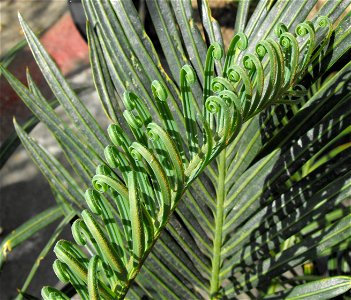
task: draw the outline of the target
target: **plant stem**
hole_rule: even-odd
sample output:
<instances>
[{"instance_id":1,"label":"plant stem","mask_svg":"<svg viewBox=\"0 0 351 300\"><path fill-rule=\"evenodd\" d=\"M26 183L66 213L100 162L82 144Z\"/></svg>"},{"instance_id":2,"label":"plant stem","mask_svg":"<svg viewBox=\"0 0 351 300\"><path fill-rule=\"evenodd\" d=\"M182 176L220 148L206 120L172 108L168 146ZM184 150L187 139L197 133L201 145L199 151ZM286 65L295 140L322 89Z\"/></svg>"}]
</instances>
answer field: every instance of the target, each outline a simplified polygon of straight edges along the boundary
<instances>
[{"instance_id":1,"label":"plant stem","mask_svg":"<svg viewBox=\"0 0 351 300\"><path fill-rule=\"evenodd\" d=\"M217 295L219 287L219 276L221 257L222 236L223 226L223 206L225 198L225 187L226 165L226 150L224 149L221 153L219 157L219 164L218 168L219 172L218 183L216 194L217 194L215 224L215 232L213 248L212 268L212 272L210 286L210 291L211 299L217 299L218 295Z\"/></svg>"}]
</instances>

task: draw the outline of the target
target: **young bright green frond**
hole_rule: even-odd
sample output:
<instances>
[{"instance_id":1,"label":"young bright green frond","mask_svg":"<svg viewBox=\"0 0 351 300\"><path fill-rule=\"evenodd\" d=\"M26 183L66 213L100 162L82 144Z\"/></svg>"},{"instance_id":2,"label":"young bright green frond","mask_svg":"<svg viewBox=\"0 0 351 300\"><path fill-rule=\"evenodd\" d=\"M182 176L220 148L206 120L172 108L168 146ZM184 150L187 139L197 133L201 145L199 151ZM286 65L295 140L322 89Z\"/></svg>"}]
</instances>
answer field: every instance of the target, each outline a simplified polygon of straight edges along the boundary
<instances>
[{"instance_id":1,"label":"young bright green frond","mask_svg":"<svg viewBox=\"0 0 351 300\"><path fill-rule=\"evenodd\" d=\"M166 87L160 81L153 81L151 87L154 98L154 104L163 123L159 124L153 120L152 114L136 94L129 92L124 93L126 111L123 114L133 136L135 142L116 124L111 125L108 132L113 145L106 148L105 153L109 166L101 166L93 180L93 186L101 193L111 190L114 195L115 204L118 208L122 223L123 232L111 213L108 202L104 201L94 191L88 191L88 205L94 214L100 215L101 219L87 211L83 211L81 219L77 220L72 228L75 239L81 245L93 245L99 258L106 277L99 276L97 272L97 257L92 257L89 266L89 274L73 261L60 254L58 258L66 263L65 278L74 285L73 273L88 284L88 292L91 297L99 299L98 280L104 283L113 297L119 298L124 296L146 257L168 221L171 214L188 187L199 175L204 168L226 147L232 142L239 133L243 124L268 106L282 102L296 103L291 98L299 98L305 94L296 94L295 89L298 79L302 77L311 63L312 54L322 51L314 41L314 33L325 19L321 17L318 21L316 28L311 22L298 25L296 30L298 35L309 34L306 51L300 41L281 24L277 32L277 39L269 38L257 44L254 53L245 53L241 64L234 63L237 56L248 47L247 36L242 33L235 35L226 55L223 74L219 77L215 77L214 62L223 58L223 50L220 44L215 43L208 49L204 72L204 89L201 117L195 115L197 102L193 100L191 85L195 80L195 73L189 65L182 67L180 77L180 86L187 141L180 145L182 133L177 125L167 101L168 95ZM119 169L121 176L116 175L114 168Z\"/></svg>"}]
</instances>

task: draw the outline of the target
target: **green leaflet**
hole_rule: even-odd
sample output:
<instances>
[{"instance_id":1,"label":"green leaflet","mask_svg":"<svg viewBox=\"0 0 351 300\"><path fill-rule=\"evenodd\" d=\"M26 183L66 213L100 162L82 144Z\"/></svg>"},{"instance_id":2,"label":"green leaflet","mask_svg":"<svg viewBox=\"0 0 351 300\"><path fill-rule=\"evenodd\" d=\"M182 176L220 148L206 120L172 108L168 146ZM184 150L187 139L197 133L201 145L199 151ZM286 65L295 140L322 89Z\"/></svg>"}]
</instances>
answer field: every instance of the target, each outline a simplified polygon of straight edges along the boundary
<instances>
[{"instance_id":1,"label":"green leaflet","mask_svg":"<svg viewBox=\"0 0 351 300\"><path fill-rule=\"evenodd\" d=\"M136 174L132 170L129 174L129 183L130 181L129 190L130 209L131 221L132 236L133 250L133 255L134 265L138 265L143 255L145 247L144 227L142 223L142 215L141 202L138 196L138 190L136 180Z\"/></svg>"},{"instance_id":2,"label":"green leaflet","mask_svg":"<svg viewBox=\"0 0 351 300\"><path fill-rule=\"evenodd\" d=\"M0 147L0 168L2 168L10 157L20 144L20 141L16 133L14 132L4 141ZM22 126L25 132L29 133L38 123L39 121L37 117L33 116L25 122ZM58 103L55 99L54 101L50 102L50 106L55 107L59 104Z\"/></svg>"},{"instance_id":3,"label":"green leaflet","mask_svg":"<svg viewBox=\"0 0 351 300\"><path fill-rule=\"evenodd\" d=\"M100 294L98 288L98 269L99 257L95 256L90 260L88 268L88 278L87 282L88 288L89 299L96 300L102 299L100 298Z\"/></svg>"},{"instance_id":4,"label":"green leaflet","mask_svg":"<svg viewBox=\"0 0 351 300\"><path fill-rule=\"evenodd\" d=\"M113 87L113 84L109 74L107 65L102 53L101 48L91 27L90 22L87 25L87 36L89 40L90 50L90 59L93 71L94 80L97 92L98 91L101 102L107 116L114 122L118 122L120 111Z\"/></svg>"},{"instance_id":5,"label":"green leaflet","mask_svg":"<svg viewBox=\"0 0 351 300\"><path fill-rule=\"evenodd\" d=\"M39 268L41 260L43 260L49 252L50 251L51 251L54 244L57 240L59 236L64 229L69 223L74 216L73 212L72 214L67 214L66 216L60 223L57 227L47 243L38 256L36 260L36 263L34 264L23 285L20 289L20 293L16 298L16 300L20 300L23 299L23 295L21 294L25 293L35 275ZM61 295L64 299L66 297L62 295Z\"/></svg>"},{"instance_id":6,"label":"green leaflet","mask_svg":"<svg viewBox=\"0 0 351 300\"><path fill-rule=\"evenodd\" d=\"M4 67L8 67L16 56L23 48L26 44L26 41L23 39L15 45L3 55L0 57L0 61L1 63ZM0 78L2 74L2 72L1 71L0 74Z\"/></svg>"},{"instance_id":7,"label":"green leaflet","mask_svg":"<svg viewBox=\"0 0 351 300\"><path fill-rule=\"evenodd\" d=\"M176 21L179 26L183 41L191 62L195 69L202 86L204 85L204 80L205 76L204 71L204 65L206 54L206 46L196 25L194 24L193 13L190 1L182 1L178 3L171 1L171 5L173 9Z\"/></svg>"},{"instance_id":8,"label":"green leaflet","mask_svg":"<svg viewBox=\"0 0 351 300\"><path fill-rule=\"evenodd\" d=\"M75 93L69 86L59 71L57 67L41 45L37 38L26 23L19 14L19 19L26 37L28 43L34 53L38 54L34 56L40 68L50 87L55 95L57 100L61 103L73 121L86 135L90 139L93 146L96 150L101 149L102 142L106 142L105 135L96 121L90 114Z\"/></svg>"},{"instance_id":9,"label":"green leaflet","mask_svg":"<svg viewBox=\"0 0 351 300\"><path fill-rule=\"evenodd\" d=\"M84 146L83 140L84 138L79 134L74 133L58 115L54 111L52 107L48 104L46 99L42 95L33 81L28 71L27 74L27 79L30 90L29 90L11 74L7 70L3 69L3 74L19 96L20 96L22 100L44 124L46 124L57 140L62 146L65 153L69 158L74 169L78 170L77 173L86 183L92 176L91 170L97 161L101 161L101 159L97 153L90 147ZM55 130L60 126L64 127L62 131Z\"/></svg>"},{"instance_id":10,"label":"green leaflet","mask_svg":"<svg viewBox=\"0 0 351 300\"><path fill-rule=\"evenodd\" d=\"M39 231L58 219L58 218L62 216L62 211L60 207L54 207L40 213L23 224L15 230L3 240L1 244L0 263L0 267L2 267L9 253L15 248Z\"/></svg>"},{"instance_id":11,"label":"green leaflet","mask_svg":"<svg viewBox=\"0 0 351 300\"><path fill-rule=\"evenodd\" d=\"M65 295L65 294L58 290L48 286L43 287L43 288L41 292L41 296L46 300L52 300L56 299L61 300L67 300L70 298Z\"/></svg>"},{"instance_id":12,"label":"green leaflet","mask_svg":"<svg viewBox=\"0 0 351 300\"><path fill-rule=\"evenodd\" d=\"M249 268L258 271L248 279L246 279L244 274L237 278L238 286L228 286L224 292L228 296L232 295L235 291L235 289L243 290L252 288L260 284L260 278L262 275L273 276L278 272L282 272L279 268L285 270L297 265L305 260L305 255L309 253L314 253L318 255L322 255L337 245L347 237L351 226L351 216L350 214L331 225L321 229L301 242L296 244L284 251L279 252L274 258L270 258L263 260L256 266L250 266ZM322 237L321 236L322 231L324 233ZM293 258L291 257L294 252Z\"/></svg>"},{"instance_id":13,"label":"green leaflet","mask_svg":"<svg viewBox=\"0 0 351 300\"><path fill-rule=\"evenodd\" d=\"M297 286L287 291L273 295L268 296L263 299L283 299L281 298L292 300L304 299L308 300L316 299L318 296L318 299L331 299L348 291L351 287L351 278L344 276L335 277L327 278L315 281Z\"/></svg>"},{"instance_id":14,"label":"green leaflet","mask_svg":"<svg viewBox=\"0 0 351 300\"><path fill-rule=\"evenodd\" d=\"M234 28L239 32L240 32L244 31L248 17L250 6L250 2L252 1L240 1L238 5L238 9L235 21Z\"/></svg>"},{"instance_id":15,"label":"green leaflet","mask_svg":"<svg viewBox=\"0 0 351 300\"><path fill-rule=\"evenodd\" d=\"M189 60L186 54L186 50L185 45L182 44L182 36L176 21L171 4L167 1L160 0L156 1L146 1L155 28L160 28L156 31L164 54L167 59L168 65L173 76L173 80L180 86L178 76L181 71L180 71L184 64L189 64ZM197 107L201 105L200 100L202 93L200 79L196 77L193 85L191 91L193 93L194 99L197 103Z\"/></svg>"},{"instance_id":16,"label":"green leaflet","mask_svg":"<svg viewBox=\"0 0 351 300\"><path fill-rule=\"evenodd\" d=\"M201 2L201 12L202 22L205 30L207 34L209 40L208 42L209 44L213 44L217 42L223 47L224 46L223 39L220 26L217 20L213 18L211 14L211 10L210 9L208 0L204 0L202 1ZM221 61L215 61L217 74L221 74L223 65L224 58L223 57ZM243 31L240 29L236 30L239 31Z\"/></svg>"},{"instance_id":17,"label":"green leaflet","mask_svg":"<svg viewBox=\"0 0 351 300\"><path fill-rule=\"evenodd\" d=\"M350 183L347 179L348 174L334 181L325 188L317 191L304 190L298 193L293 190L289 193L282 195L281 199L275 201L275 203L285 198L285 202L277 212L269 213L269 206L265 207L250 218L248 222L244 225L245 233L240 235L236 234L231 237L225 244L223 248L223 256L226 260L223 265L223 276L227 275L236 265L240 265L244 260L247 264L252 263L253 258L258 255L262 258L270 255L269 251L276 251L284 240L290 236L295 234L300 235L306 235L319 227L315 225L317 222L319 226L328 222L323 213L333 206L339 204L350 196ZM308 205L299 205L298 201L302 202L304 195L310 195L311 203ZM283 210L295 205L296 212L292 213L287 217ZM250 239L254 239L259 245L258 247L250 246ZM289 228L285 228L284 223L290 223ZM254 231L261 226L261 232ZM346 208L342 215L348 213Z\"/></svg>"},{"instance_id":18,"label":"green leaflet","mask_svg":"<svg viewBox=\"0 0 351 300\"><path fill-rule=\"evenodd\" d=\"M22 143L31 156L32 158L44 175L49 181L51 187L55 190L63 197L63 201L64 205L68 205L70 207L72 204L80 209L84 206L81 201L82 197L82 192L78 186L76 182L68 172L54 157L50 156L48 152L39 145L23 131L23 129L14 121L16 131Z\"/></svg>"}]
</instances>

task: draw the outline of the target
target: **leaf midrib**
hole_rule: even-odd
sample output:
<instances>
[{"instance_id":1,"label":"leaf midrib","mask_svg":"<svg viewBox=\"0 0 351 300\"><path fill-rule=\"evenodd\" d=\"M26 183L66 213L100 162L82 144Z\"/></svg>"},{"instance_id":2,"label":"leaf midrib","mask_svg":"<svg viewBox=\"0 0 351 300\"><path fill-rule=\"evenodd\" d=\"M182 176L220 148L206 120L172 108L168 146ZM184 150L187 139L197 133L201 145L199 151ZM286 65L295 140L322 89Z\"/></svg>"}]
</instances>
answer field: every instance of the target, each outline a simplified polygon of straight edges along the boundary
<instances>
[{"instance_id":1,"label":"leaf midrib","mask_svg":"<svg viewBox=\"0 0 351 300\"><path fill-rule=\"evenodd\" d=\"M213 246L212 261L212 265L210 287L210 295L211 299L216 299L216 295L218 291L220 284L221 253L222 249L223 218L224 210L224 201L226 197L225 185L226 167L226 148L220 153L219 158L218 173L219 173L216 192L217 196L216 210L215 217L215 226Z\"/></svg>"}]
</instances>

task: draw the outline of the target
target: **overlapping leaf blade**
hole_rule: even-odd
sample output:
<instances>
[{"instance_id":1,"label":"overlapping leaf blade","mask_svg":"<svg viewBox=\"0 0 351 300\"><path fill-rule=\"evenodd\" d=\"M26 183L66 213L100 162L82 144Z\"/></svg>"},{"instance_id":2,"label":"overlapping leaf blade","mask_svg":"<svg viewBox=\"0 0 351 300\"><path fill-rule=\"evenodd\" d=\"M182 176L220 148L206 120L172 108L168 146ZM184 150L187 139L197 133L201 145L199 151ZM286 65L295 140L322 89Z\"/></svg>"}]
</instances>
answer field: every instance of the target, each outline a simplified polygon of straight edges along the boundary
<instances>
[{"instance_id":1,"label":"overlapping leaf blade","mask_svg":"<svg viewBox=\"0 0 351 300\"><path fill-rule=\"evenodd\" d=\"M63 213L60 207L56 206L48 209L38 214L19 227L9 235L2 241L0 249L1 249L0 260L0 267L2 268L8 254L14 249L39 231L55 221L62 216Z\"/></svg>"},{"instance_id":2,"label":"overlapping leaf blade","mask_svg":"<svg viewBox=\"0 0 351 300\"><path fill-rule=\"evenodd\" d=\"M314 299L317 297L320 299L331 299L340 295L344 293L350 289L350 277L333 277L326 279L317 280L317 281L300 285L293 288L285 292L279 293L263 298L266 299L288 299L292 300L303 299Z\"/></svg>"}]
</instances>

